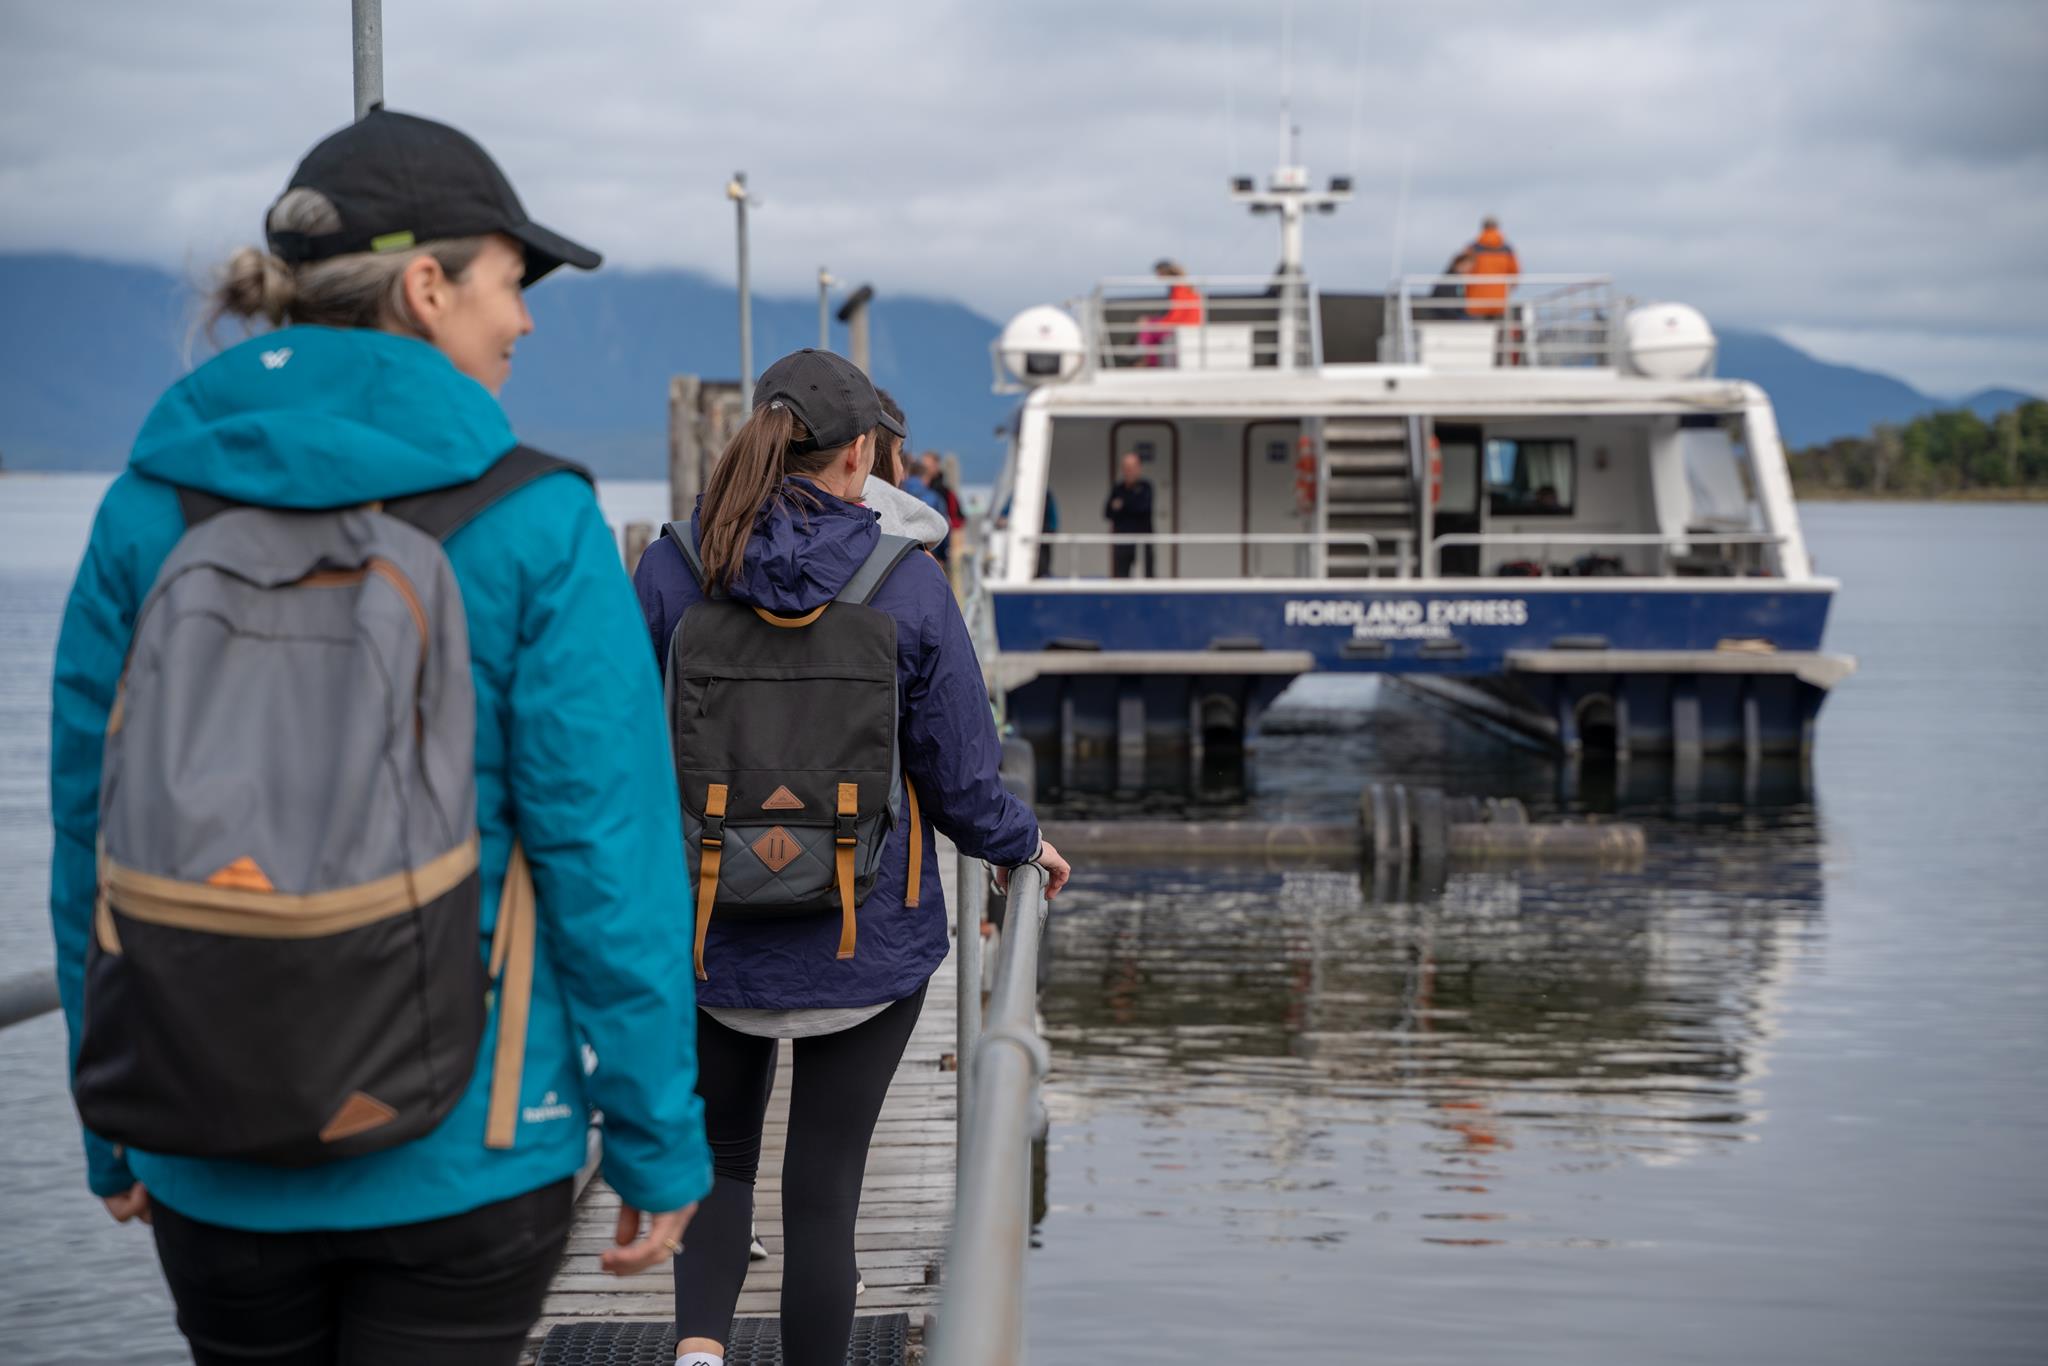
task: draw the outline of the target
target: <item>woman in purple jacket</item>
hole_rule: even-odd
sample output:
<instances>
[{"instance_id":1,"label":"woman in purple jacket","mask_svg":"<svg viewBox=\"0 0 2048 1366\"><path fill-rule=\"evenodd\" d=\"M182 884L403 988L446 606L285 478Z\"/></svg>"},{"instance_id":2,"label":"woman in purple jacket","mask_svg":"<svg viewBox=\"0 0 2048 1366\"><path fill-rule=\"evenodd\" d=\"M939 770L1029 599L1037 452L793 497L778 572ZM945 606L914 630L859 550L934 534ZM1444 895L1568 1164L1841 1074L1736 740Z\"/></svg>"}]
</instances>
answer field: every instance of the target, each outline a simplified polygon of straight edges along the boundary
<instances>
[{"instance_id":1,"label":"woman in purple jacket","mask_svg":"<svg viewBox=\"0 0 2048 1366\"><path fill-rule=\"evenodd\" d=\"M859 908L859 953L841 960L837 914L771 919L712 917L704 957L715 969L697 986L699 1084L715 1179L675 1263L679 1364L719 1366L745 1272L762 1131L780 1039L793 1039L794 1068L783 1187L782 1352L788 1366L840 1366L850 1337L856 1277L853 1236L868 1145L889 1084L921 1008L928 980L949 949L935 841L923 837L920 905L905 907L909 835L906 821L888 836L877 881ZM779 614L805 614L834 599L878 542L877 515L860 502L879 436L902 433L859 368L829 352L806 350L777 361L755 387L753 412L717 464L690 526L709 581L737 600ZM1065 883L1069 867L1040 836L1033 814L998 781L1000 750L979 665L943 571L927 554L911 554L868 601L895 621L899 745L905 774L918 793L922 819L970 855L1004 868L1035 860L1046 868L1049 895ZM634 577L655 653L665 669L675 625L704 595L677 546L665 539L649 547Z\"/></svg>"}]
</instances>

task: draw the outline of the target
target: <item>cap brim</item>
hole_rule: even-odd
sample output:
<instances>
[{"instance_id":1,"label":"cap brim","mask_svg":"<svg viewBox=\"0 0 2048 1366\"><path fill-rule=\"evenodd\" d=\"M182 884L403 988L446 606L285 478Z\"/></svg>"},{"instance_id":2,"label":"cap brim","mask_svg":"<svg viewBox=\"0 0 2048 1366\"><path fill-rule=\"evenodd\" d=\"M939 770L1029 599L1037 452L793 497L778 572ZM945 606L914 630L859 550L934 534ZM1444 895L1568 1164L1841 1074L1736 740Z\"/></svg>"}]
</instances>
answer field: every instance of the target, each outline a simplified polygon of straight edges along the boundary
<instances>
[{"instance_id":1,"label":"cap brim","mask_svg":"<svg viewBox=\"0 0 2048 1366\"><path fill-rule=\"evenodd\" d=\"M527 269L521 287L530 287L558 267L564 264L585 270L597 269L603 261L600 254L542 226L531 222L503 230L526 248Z\"/></svg>"},{"instance_id":2,"label":"cap brim","mask_svg":"<svg viewBox=\"0 0 2048 1366\"><path fill-rule=\"evenodd\" d=\"M879 424L899 437L907 438L907 428L901 423L885 411L879 414Z\"/></svg>"}]
</instances>

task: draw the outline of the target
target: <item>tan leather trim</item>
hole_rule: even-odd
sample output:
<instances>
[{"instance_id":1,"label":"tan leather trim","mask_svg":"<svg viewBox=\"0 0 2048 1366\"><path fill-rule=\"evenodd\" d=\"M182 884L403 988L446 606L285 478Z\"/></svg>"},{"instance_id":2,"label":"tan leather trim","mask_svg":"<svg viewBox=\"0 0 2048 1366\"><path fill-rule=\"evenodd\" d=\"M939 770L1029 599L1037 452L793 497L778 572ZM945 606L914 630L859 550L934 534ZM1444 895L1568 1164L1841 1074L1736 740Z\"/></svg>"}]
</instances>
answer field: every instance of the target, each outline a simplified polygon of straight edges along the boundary
<instances>
[{"instance_id":1,"label":"tan leather trim","mask_svg":"<svg viewBox=\"0 0 2048 1366\"><path fill-rule=\"evenodd\" d=\"M359 585L367 575L367 569L359 568L352 570L320 570L309 573L289 586L297 587L327 587Z\"/></svg>"},{"instance_id":2,"label":"tan leather trim","mask_svg":"<svg viewBox=\"0 0 2048 1366\"><path fill-rule=\"evenodd\" d=\"M514 843L499 901L497 928L494 932L493 961L502 965L497 988L498 1030L487 1110L486 1147L498 1149L511 1148L516 1132L535 964L537 928L537 903L530 867L522 845ZM497 945L500 938L508 945L501 954Z\"/></svg>"},{"instance_id":3,"label":"tan leather trim","mask_svg":"<svg viewBox=\"0 0 2048 1366\"><path fill-rule=\"evenodd\" d=\"M430 638L428 617L418 593L410 581L394 563L382 557L373 557L368 563L368 569L389 582L404 600L412 616L421 639L423 660Z\"/></svg>"},{"instance_id":4,"label":"tan leather trim","mask_svg":"<svg viewBox=\"0 0 2048 1366\"><path fill-rule=\"evenodd\" d=\"M759 617L770 625L792 629L806 627L816 621L831 603L827 602L798 617L782 617L758 606L753 609Z\"/></svg>"},{"instance_id":5,"label":"tan leather trim","mask_svg":"<svg viewBox=\"0 0 2048 1366\"><path fill-rule=\"evenodd\" d=\"M324 1143L332 1143L388 1124L397 1118L397 1111L389 1105L361 1091L353 1093L320 1131L318 1137Z\"/></svg>"},{"instance_id":6,"label":"tan leather trim","mask_svg":"<svg viewBox=\"0 0 2048 1366\"><path fill-rule=\"evenodd\" d=\"M922 852L922 826L917 795L914 786L905 774L904 783L907 796L909 817L908 862L906 880L905 907L914 909L920 905Z\"/></svg>"},{"instance_id":7,"label":"tan leather trim","mask_svg":"<svg viewBox=\"0 0 2048 1366\"><path fill-rule=\"evenodd\" d=\"M100 873L103 894L115 910L135 920L189 930L256 938L317 938L354 929L412 909L450 891L477 869L479 848L474 837L418 867L350 888L311 894L268 892L188 882L138 872L102 858Z\"/></svg>"},{"instance_id":8,"label":"tan leather trim","mask_svg":"<svg viewBox=\"0 0 2048 1366\"><path fill-rule=\"evenodd\" d=\"M100 947L104 952L114 955L122 954L122 947L109 903L103 891L95 899L95 930Z\"/></svg>"},{"instance_id":9,"label":"tan leather trim","mask_svg":"<svg viewBox=\"0 0 2048 1366\"><path fill-rule=\"evenodd\" d=\"M840 896L842 912L841 936L836 955L837 960L847 960L855 955L857 928L854 900L854 860L856 840L848 838L836 838L836 880ZM837 813L842 816L857 816L858 785L854 783L839 783L837 787Z\"/></svg>"},{"instance_id":10,"label":"tan leather trim","mask_svg":"<svg viewBox=\"0 0 2048 1366\"><path fill-rule=\"evenodd\" d=\"M762 804L762 810L786 810L803 809L804 803L785 785L779 785L776 789Z\"/></svg>"},{"instance_id":11,"label":"tan leather trim","mask_svg":"<svg viewBox=\"0 0 2048 1366\"><path fill-rule=\"evenodd\" d=\"M701 850L693 956L695 974L698 980L709 980L705 965L705 950L708 927L717 893L722 853L722 838L715 838L707 834L701 842ZM705 815L709 817L723 817L726 812L728 785L714 783L707 786Z\"/></svg>"}]
</instances>

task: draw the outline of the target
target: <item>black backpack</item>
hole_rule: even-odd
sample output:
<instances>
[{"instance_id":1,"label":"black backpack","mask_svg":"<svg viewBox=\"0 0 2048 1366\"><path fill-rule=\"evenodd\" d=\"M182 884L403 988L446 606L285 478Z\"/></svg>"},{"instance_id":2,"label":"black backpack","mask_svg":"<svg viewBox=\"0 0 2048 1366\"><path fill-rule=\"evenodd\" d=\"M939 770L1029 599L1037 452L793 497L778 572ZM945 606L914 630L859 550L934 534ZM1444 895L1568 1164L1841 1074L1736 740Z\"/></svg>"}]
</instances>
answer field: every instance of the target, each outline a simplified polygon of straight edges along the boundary
<instances>
[{"instance_id":1,"label":"black backpack","mask_svg":"<svg viewBox=\"0 0 2048 1366\"><path fill-rule=\"evenodd\" d=\"M706 933L712 912L754 918L840 912L839 960L854 957L857 938L856 910L874 886L886 840L906 799L911 830L905 905L918 906L922 849L916 795L902 774L897 731L896 621L867 603L917 541L886 534L834 600L800 616L785 616L732 600L708 581L691 528L670 522L662 534L676 545L705 597L679 620L667 648L666 701L692 878L697 890L695 966L703 980Z\"/></svg>"}]
</instances>

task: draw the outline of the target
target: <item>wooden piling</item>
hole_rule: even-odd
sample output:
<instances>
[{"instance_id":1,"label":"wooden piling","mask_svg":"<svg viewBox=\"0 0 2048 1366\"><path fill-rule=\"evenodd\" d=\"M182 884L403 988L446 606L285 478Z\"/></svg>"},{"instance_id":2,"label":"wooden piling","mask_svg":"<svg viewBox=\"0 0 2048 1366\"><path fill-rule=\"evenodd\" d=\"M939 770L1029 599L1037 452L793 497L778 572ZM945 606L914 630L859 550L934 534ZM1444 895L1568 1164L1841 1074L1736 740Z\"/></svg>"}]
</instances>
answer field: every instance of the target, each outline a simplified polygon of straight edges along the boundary
<instances>
[{"instance_id":1,"label":"wooden piling","mask_svg":"<svg viewBox=\"0 0 2048 1366\"><path fill-rule=\"evenodd\" d=\"M652 523L635 521L625 525L623 533L624 563L629 576L636 572L639 561L653 537L654 532Z\"/></svg>"}]
</instances>

